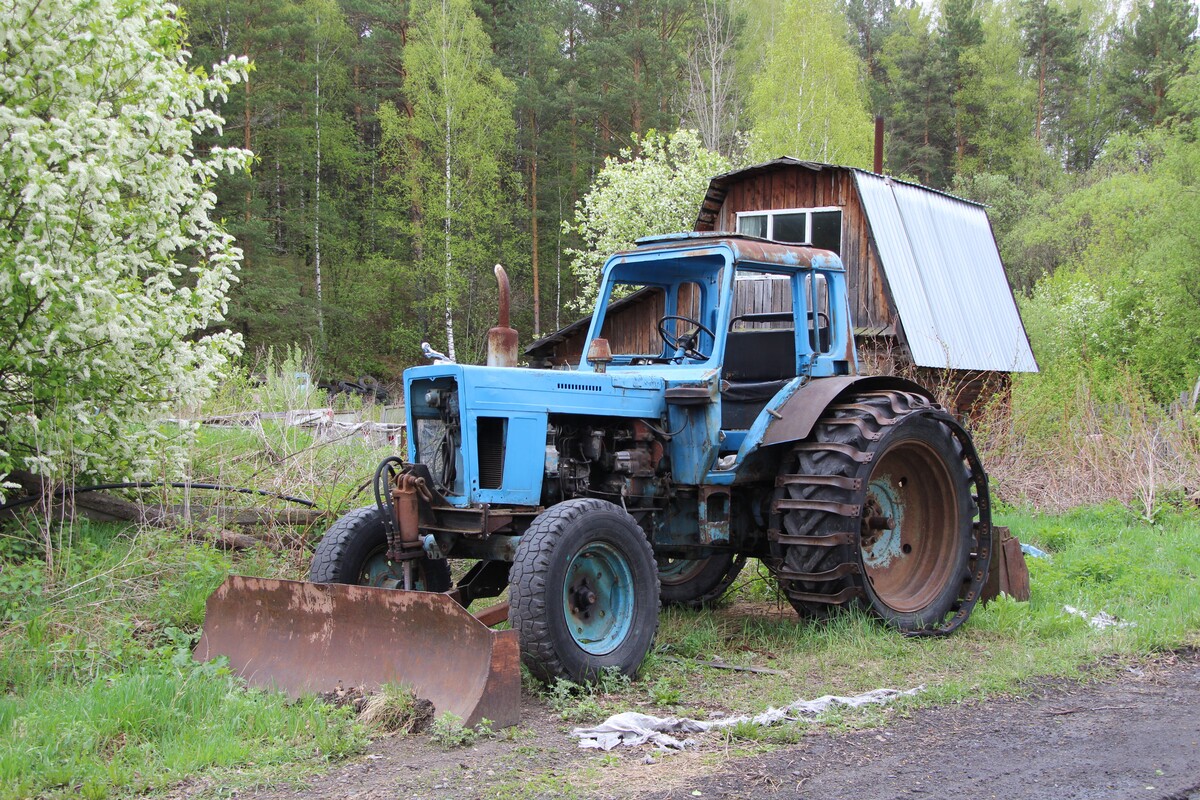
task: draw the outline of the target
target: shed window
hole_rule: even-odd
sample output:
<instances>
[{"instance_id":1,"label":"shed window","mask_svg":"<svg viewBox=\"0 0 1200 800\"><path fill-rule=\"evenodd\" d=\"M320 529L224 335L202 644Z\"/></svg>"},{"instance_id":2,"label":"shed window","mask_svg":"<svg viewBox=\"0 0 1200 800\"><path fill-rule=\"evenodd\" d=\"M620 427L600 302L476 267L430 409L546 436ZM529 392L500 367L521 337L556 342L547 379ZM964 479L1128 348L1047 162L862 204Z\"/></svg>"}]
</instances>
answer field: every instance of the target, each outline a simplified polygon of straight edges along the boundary
<instances>
[{"instance_id":1,"label":"shed window","mask_svg":"<svg viewBox=\"0 0 1200 800\"><path fill-rule=\"evenodd\" d=\"M789 209L737 213L737 232L787 243L810 245L840 253L842 212L840 208L815 208L811 209Z\"/></svg>"}]
</instances>

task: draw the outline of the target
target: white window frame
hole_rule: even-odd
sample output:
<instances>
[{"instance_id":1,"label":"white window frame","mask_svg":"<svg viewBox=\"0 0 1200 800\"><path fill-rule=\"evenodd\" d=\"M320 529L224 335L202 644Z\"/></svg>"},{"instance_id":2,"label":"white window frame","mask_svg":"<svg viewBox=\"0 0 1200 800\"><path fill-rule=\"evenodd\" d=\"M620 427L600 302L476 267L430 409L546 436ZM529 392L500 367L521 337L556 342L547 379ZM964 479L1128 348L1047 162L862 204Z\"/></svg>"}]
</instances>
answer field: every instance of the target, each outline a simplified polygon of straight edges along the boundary
<instances>
[{"instance_id":1,"label":"white window frame","mask_svg":"<svg viewBox=\"0 0 1200 800\"><path fill-rule=\"evenodd\" d=\"M812 214L816 212L827 212L836 211L841 213L844 222L844 209L839 206L820 207L781 209L767 209L752 211L736 212L736 220L735 225L737 232L741 233L741 221L743 217L767 216L767 229L766 238L775 242L774 231L774 215L805 214L805 240L799 244L812 245ZM842 238L839 231L839 248L842 242Z\"/></svg>"}]
</instances>

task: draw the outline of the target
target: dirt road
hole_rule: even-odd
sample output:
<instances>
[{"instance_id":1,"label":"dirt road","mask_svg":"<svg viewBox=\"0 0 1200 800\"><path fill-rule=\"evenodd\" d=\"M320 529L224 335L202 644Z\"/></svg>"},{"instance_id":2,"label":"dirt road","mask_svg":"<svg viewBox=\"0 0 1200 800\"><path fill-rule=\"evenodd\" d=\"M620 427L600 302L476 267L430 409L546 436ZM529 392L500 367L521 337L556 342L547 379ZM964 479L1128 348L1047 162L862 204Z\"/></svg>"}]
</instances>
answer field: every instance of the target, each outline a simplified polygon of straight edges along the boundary
<instances>
[{"instance_id":1,"label":"dirt road","mask_svg":"<svg viewBox=\"0 0 1200 800\"><path fill-rule=\"evenodd\" d=\"M839 735L821 734L805 737L799 744L762 755L735 757L718 736L704 741L697 750L658 756L650 749L627 749L606 755L577 749L564 724L543 707L527 704L522 729L468 748L443 752L423 737L389 738L376 743L365 760L342 768L303 787L280 787L247 796L260 800L288 800L436 798L677 798L742 798L890 800L894 798L1031 798L1139 798L1143 800L1200 800L1200 655L1188 652L1125 673L1119 682L1056 688L1025 699L1004 699L924 710L877 729Z\"/></svg>"}]
</instances>

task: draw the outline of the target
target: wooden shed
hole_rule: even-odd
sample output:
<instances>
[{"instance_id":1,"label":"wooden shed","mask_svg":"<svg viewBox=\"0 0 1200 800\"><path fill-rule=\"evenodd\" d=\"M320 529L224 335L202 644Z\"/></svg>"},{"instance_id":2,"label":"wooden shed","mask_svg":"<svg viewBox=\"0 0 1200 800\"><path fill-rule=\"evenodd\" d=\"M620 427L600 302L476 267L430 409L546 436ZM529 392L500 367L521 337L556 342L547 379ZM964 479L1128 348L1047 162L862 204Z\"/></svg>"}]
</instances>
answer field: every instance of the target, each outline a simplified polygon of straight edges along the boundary
<instances>
[{"instance_id":1,"label":"wooden shed","mask_svg":"<svg viewBox=\"0 0 1200 800\"><path fill-rule=\"evenodd\" d=\"M735 231L779 241L810 245L838 252L847 268L849 303L864 371L907 374L934 388L962 414L968 413L982 393L1006 392L1010 372L1038 370L983 206L926 187L853 168L782 158L713 177L699 210L695 231ZM587 320L581 320L532 344L526 351L531 360L549 366L577 364L586 344ZM738 295L736 313L746 313L771 300ZM650 311L634 298L619 313L641 316Z\"/></svg>"}]
</instances>

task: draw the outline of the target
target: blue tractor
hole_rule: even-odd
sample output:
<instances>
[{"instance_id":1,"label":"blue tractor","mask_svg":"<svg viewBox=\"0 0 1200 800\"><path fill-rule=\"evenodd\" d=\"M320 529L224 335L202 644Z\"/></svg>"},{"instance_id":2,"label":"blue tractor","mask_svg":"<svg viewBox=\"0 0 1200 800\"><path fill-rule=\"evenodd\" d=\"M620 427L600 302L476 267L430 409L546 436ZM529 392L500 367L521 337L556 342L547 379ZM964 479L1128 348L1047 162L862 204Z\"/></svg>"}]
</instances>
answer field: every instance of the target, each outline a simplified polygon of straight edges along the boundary
<instances>
[{"instance_id":1,"label":"blue tractor","mask_svg":"<svg viewBox=\"0 0 1200 800\"><path fill-rule=\"evenodd\" d=\"M515 365L515 334L502 325L488 367L438 362L405 371L409 457L386 459L376 474L376 503L339 519L320 541L311 566L310 583L444 593L460 606L507 592L506 616L519 645L520 659L538 679L594 680L606 668L634 675L654 640L660 604L701 605L720 598L750 557L761 561L801 617L822 618L857 605L908 635L946 634L966 620L979 596L989 568L991 531L987 478L968 433L923 387L902 378L859 374L842 261L831 252L739 235L690 233L646 239L607 260L583 358L570 370L520 368ZM449 560L472 562L452 587ZM437 674L436 664L406 668Z\"/></svg>"}]
</instances>

